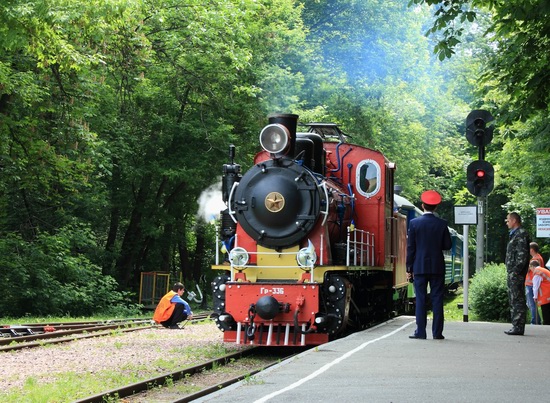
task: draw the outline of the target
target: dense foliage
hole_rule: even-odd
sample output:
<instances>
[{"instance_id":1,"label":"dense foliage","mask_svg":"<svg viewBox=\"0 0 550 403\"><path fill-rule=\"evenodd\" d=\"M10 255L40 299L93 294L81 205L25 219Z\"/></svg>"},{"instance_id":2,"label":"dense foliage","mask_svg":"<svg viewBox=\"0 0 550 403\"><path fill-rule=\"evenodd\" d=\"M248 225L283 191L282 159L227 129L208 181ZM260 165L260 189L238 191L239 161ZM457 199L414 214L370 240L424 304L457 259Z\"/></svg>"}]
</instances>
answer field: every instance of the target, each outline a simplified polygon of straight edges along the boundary
<instances>
[{"instance_id":1,"label":"dense foliage","mask_svg":"<svg viewBox=\"0 0 550 403\"><path fill-rule=\"evenodd\" d=\"M472 311L475 313L478 320L488 321L505 322L510 321L510 310L508 301L507 280L506 270L503 264L488 264L481 271L475 274L471 281L469 300Z\"/></svg>"},{"instance_id":2,"label":"dense foliage","mask_svg":"<svg viewBox=\"0 0 550 403\"><path fill-rule=\"evenodd\" d=\"M549 49L550 43L550 1L512 0L506 1L484 0L411 0L410 4L427 4L433 6L434 23L426 32L435 40L434 51L442 60L449 57L459 57L466 52L479 67L479 73L472 77L477 80L472 87L478 99L470 106L490 110L496 118L495 140L488 150L488 158L496 167L496 189L489 197L489 227L492 233L489 250L491 260L502 260L505 231L501 225L506 211L520 211L530 232L534 235L534 207L546 207L548 203L547 190L550 186L550 167L547 161L550 148L550 117L549 113L550 90ZM537 239L545 255L550 254L550 242L546 239Z\"/></svg>"},{"instance_id":3,"label":"dense foliage","mask_svg":"<svg viewBox=\"0 0 550 403\"><path fill-rule=\"evenodd\" d=\"M116 291L116 281L110 276L102 275L100 267L94 264L86 257L86 253L98 248L90 229L76 225L70 225L60 229L54 236L43 232L32 242L27 242L16 234L11 234L0 240L0 252L3 264L0 274L0 283L11 286L5 287L0 295L0 305L3 315L17 317L31 313L37 315L56 315L87 316L99 313L131 313L136 304L122 292Z\"/></svg>"},{"instance_id":4,"label":"dense foliage","mask_svg":"<svg viewBox=\"0 0 550 403\"><path fill-rule=\"evenodd\" d=\"M471 108L485 107L499 116L499 128L487 156L497 167L497 187L489 199L489 260L501 261L505 243L503 220L507 209L518 209L528 218L532 217L532 206L546 203L542 191L550 177L545 159L548 147L546 52L542 52L548 37L547 9L523 7L524 23L510 23L505 16L528 2L452 1L437 11L417 4L439 4L431 0L413 0L410 7L398 0L341 1L319 0L223 0L219 1L139 0L7 0L0 4L0 280L0 310L13 306L13 314L73 314L100 310L127 299L126 291L136 293L141 271L183 273L185 281L203 282L213 254L213 227L197 215L200 192L217 183L230 143L237 146L237 160L245 169L256 149L256 138L269 112L299 113L301 121L333 121L353 136L355 142L381 150L397 164L397 181L412 201L426 188L439 189L446 200L439 212L451 221L453 205L475 202L465 189L465 167L476 154L464 139L464 119ZM444 41L434 44L425 32L442 33Z\"/></svg>"}]
</instances>

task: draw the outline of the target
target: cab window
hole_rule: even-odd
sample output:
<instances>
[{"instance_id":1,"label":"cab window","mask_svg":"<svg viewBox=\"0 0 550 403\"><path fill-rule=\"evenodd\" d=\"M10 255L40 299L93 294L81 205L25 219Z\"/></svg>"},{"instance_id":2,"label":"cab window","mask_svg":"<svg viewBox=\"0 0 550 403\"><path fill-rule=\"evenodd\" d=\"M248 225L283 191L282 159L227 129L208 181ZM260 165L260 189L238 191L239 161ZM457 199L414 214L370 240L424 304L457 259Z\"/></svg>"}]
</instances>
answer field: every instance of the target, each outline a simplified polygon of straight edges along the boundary
<instances>
[{"instance_id":1,"label":"cab window","mask_svg":"<svg viewBox=\"0 0 550 403\"><path fill-rule=\"evenodd\" d=\"M380 167L376 161L372 160L365 160L360 162L357 168L356 173L356 182L359 193L366 197L371 197L379 191L380 187L380 180L381 172Z\"/></svg>"}]
</instances>

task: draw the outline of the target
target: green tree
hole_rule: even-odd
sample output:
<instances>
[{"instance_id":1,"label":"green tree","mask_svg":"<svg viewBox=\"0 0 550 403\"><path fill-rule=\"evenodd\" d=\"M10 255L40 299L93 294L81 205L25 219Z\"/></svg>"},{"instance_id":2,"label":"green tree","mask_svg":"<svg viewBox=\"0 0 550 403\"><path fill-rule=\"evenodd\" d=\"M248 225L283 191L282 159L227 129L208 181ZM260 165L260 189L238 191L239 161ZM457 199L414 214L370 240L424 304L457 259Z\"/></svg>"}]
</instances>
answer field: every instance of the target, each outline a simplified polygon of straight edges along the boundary
<instances>
[{"instance_id":1,"label":"green tree","mask_svg":"<svg viewBox=\"0 0 550 403\"><path fill-rule=\"evenodd\" d=\"M103 274L115 276L122 287L135 287L141 270L183 270L187 278L198 277L192 261L204 263L198 256L204 248L206 231L194 231L198 195L219 176L229 143L247 144L265 118L264 101L277 92L266 88L275 76L299 82L299 74L284 69L280 55L293 53L287 46L298 45L304 39L299 10L292 1L226 1L211 3L198 2L92 1L85 2L64 0L28 2L11 0L0 5L0 115L0 207L0 234L28 243L27 253L42 239L60 236L71 238L76 233L63 230L70 224L89 225L97 239L96 247L74 252L89 260L90 267L101 265ZM51 278L53 268L38 264L43 258L35 254L33 268L42 266L44 279ZM281 102L295 102L294 98L280 97ZM250 145L242 151L250 153Z\"/></svg>"},{"instance_id":2,"label":"green tree","mask_svg":"<svg viewBox=\"0 0 550 403\"><path fill-rule=\"evenodd\" d=\"M477 78L476 89L477 101L471 104L476 108L489 109L496 118L495 140L489 149L492 161L496 168L496 186L494 194L489 196L489 205L493 232L498 240L506 211L516 210L521 212L532 234L533 207L546 205L544 194L550 183L550 172L547 162L547 156L550 149L550 121L548 115L548 103L550 95L550 73L547 68L549 61L548 49L550 42L550 4L545 1L512 0L508 1L478 0L456 0L443 2L434 0L413 0L409 3L433 5L434 23L427 33L437 38L434 50L442 59L450 57L465 47L475 35L474 46L469 48L481 66L479 74L470 76ZM498 252L492 255L503 257L505 248L501 241Z\"/></svg>"},{"instance_id":3,"label":"green tree","mask_svg":"<svg viewBox=\"0 0 550 403\"><path fill-rule=\"evenodd\" d=\"M111 190L111 217L107 250L121 252L113 254L117 261L109 265L121 284L132 285L137 281L136 275L139 270L181 269L187 279L198 281L197 274L193 275L193 251L189 251L187 232L193 227L199 194L221 173L221 164L211 163L225 159L229 142L246 143L260 119L265 116L261 103L262 92L257 83L268 79L277 68L277 61L284 47L304 38L299 25L299 12L290 18L294 9L290 1L264 2L218 2L212 5L194 1L182 7L179 2L166 1L147 5L140 10L142 23L138 26L128 25L118 31L122 37L115 42L124 47L111 52L111 71L106 83L114 91L121 84L121 97L115 100L118 127L110 131L109 143L113 158L114 175L108 185ZM174 268L172 256L178 256L178 264ZM147 57L143 57L143 43L148 50ZM203 239L196 239L196 245L203 245Z\"/></svg>"},{"instance_id":4,"label":"green tree","mask_svg":"<svg viewBox=\"0 0 550 403\"><path fill-rule=\"evenodd\" d=\"M435 21L428 33L442 33L434 51L439 54L441 59L452 56L462 37L472 25L464 25L465 22L472 22L484 12L490 13L490 23L484 34L491 46L492 52L486 55L488 59L487 68L484 78L491 88L496 88L508 96L502 117L507 122L523 120L532 115L537 115L539 111L547 110L550 97L550 73L547 68L549 60L548 49L550 42L550 4L546 2L519 0L504 1L484 0L455 0L451 1L425 0L411 0L409 4L422 4L435 5L434 13Z\"/></svg>"},{"instance_id":5,"label":"green tree","mask_svg":"<svg viewBox=\"0 0 550 403\"><path fill-rule=\"evenodd\" d=\"M452 200L458 189L464 187L459 180L464 177L463 167L468 158L463 152L465 141L461 132L468 107L462 98L466 90L458 91L452 83L461 61L442 64L431 56L430 45L423 34L423 27L429 17L428 11L421 9L410 9L400 1L353 2L305 1L304 19L309 31L308 38L314 48L312 74L306 74L304 101L299 114L314 120L329 120L338 123L353 136L353 141L382 151L393 161L397 162L397 183L403 186L405 196L416 200L422 191L429 187L443 191L446 200Z\"/></svg>"},{"instance_id":6,"label":"green tree","mask_svg":"<svg viewBox=\"0 0 550 403\"><path fill-rule=\"evenodd\" d=\"M59 288L85 284L65 281L59 273L81 265L88 282L109 291L114 277L121 288L135 290L142 270L182 271L186 280L200 281L213 231L196 217L200 192L218 180L230 143L238 146L237 157L245 170L257 148L257 134L271 112L296 112L303 120L333 120L355 136L353 141L382 151L398 165L398 180L413 201L425 187L436 187L449 199L463 186L464 140L461 132L471 82L452 83L458 66L463 77L469 77L470 71L457 57L442 64L430 54L428 41L422 34L429 13L423 9L409 9L401 1L352 2L269 0L177 1L73 0L7 0L0 5L0 237L6 250L17 245L16 266L5 259L7 283L43 284L23 277L36 275L20 267L27 266ZM86 238L85 247L75 246L74 240ZM54 265L48 254L53 253L60 264ZM99 284L99 267L106 283Z\"/></svg>"},{"instance_id":7,"label":"green tree","mask_svg":"<svg viewBox=\"0 0 550 403\"><path fill-rule=\"evenodd\" d=\"M10 234L0 240L0 281L2 288L0 295L0 309L5 316L19 317L26 315L59 315L86 316L98 313L110 313L131 312L128 308L134 304L123 294L117 291L117 284L114 278L103 275L99 266L95 265L85 256L99 247L90 228L77 224L70 224L60 229L55 235L43 233L38 234L32 243L23 239L17 234Z\"/></svg>"}]
</instances>

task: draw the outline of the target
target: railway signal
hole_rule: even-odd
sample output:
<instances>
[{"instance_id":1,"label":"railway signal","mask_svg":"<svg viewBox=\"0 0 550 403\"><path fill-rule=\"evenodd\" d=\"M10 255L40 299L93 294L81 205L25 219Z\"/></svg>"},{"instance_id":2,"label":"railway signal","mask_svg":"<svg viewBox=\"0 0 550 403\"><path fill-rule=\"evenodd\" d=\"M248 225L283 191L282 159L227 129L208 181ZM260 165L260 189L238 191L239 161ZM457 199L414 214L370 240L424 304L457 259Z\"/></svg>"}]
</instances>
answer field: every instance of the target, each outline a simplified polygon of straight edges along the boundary
<instances>
[{"instance_id":1,"label":"railway signal","mask_svg":"<svg viewBox=\"0 0 550 403\"><path fill-rule=\"evenodd\" d=\"M493 125L488 124L494 120L492 115L488 111L482 110L474 110L467 115L466 124L466 136L468 141L473 145L478 147L479 155L479 160L485 160L485 146L491 142L493 137Z\"/></svg>"},{"instance_id":2,"label":"railway signal","mask_svg":"<svg viewBox=\"0 0 550 403\"><path fill-rule=\"evenodd\" d=\"M478 147L478 161L473 161L467 168L467 187L471 194L475 196L482 197L486 196L494 189L494 170L492 165L485 161L485 145L489 144L492 140L494 127L490 124L494 119L490 112L483 110L473 110L468 115L466 121L466 137L471 144Z\"/></svg>"},{"instance_id":3,"label":"railway signal","mask_svg":"<svg viewBox=\"0 0 550 403\"><path fill-rule=\"evenodd\" d=\"M476 196L481 197L487 196L493 189L494 185L494 168L490 162L478 160L470 163L467 168L467 187L470 192L471 193Z\"/></svg>"},{"instance_id":4,"label":"railway signal","mask_svg":"<svg viewBox=\"0 0 550 403\"><path fill-rule=\"evenodd\" d=\"M486 196L494 189L494 168L489 162L485 161L485 146L492 141L494 128L491 123L494 119L490 112L483 110L473 110L468 115L466 119L466 138L470 143L478 148L478 160L469 164L467 168L467 188L469 192L478 198L478 219L477 230L476 271L483 267L484 259L483 254L485 242L484 228L485 222L485 211Z\"/></svg>"}]
</instances>

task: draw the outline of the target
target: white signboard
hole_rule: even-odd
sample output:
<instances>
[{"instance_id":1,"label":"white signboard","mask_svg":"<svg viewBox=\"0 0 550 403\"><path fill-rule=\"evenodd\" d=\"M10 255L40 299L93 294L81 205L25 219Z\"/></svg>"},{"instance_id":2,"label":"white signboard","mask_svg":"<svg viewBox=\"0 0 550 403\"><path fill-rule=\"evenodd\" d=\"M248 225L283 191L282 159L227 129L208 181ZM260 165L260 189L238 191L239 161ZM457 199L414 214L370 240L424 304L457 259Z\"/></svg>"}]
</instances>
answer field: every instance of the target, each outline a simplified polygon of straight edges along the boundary
<instances>
[{"instance_id":1,"label":"white signboard","mask_svg":"<svg viewBox=\"0 0 550 403\"><path fill-rule=\"evenodd\" d=\"M455 224L468 225L477 225L477 206L455 206L454 209L455 220Z\"/></svg>"},{"instance_id":2,"label":"white signboard","mask_svg":"<svg viewBox=\"0 0 550 403\"><path fill-rule=\"evenodd\" d=\"M536 238L546 238L550 237L550 208L536 208Z\"/></svg>"}]
</instances>

